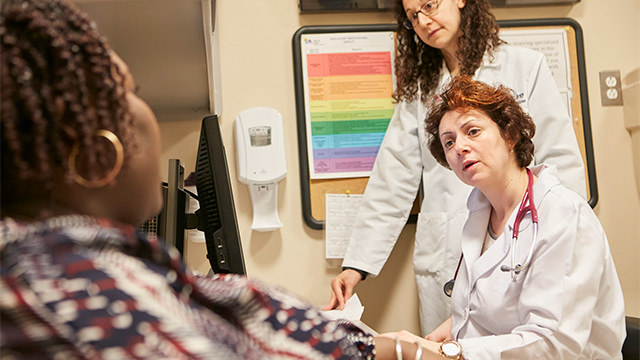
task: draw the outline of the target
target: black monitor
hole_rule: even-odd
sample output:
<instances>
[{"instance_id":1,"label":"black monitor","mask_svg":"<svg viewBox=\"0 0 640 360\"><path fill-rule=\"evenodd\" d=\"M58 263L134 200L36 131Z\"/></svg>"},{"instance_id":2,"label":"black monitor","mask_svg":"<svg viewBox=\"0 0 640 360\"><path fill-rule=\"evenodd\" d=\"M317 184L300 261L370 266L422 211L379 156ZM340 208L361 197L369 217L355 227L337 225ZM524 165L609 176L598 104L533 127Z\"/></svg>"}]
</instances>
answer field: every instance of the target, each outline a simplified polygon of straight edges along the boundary
<instances>
[{"instance_id":1,"label":"black monitor","mask_svg":"<svg viewBox=\"0 0 640 360\"><path fill-rule=\"evenodd\" d=\"M162 211L159 215L147 221L140 229L149 236L157 236L170 245L175 246L183 255L184 247L184 233L186 229L197 229L204 232L205 236L208 260L214 273L225 273L246 274L243 252L237 222L224 145L222 139L217 116L213 115L204 118L202 122L196 162L196 190L200 208L193 215L187 212L190 193L184 189L184 169L178 159L169 159L169 174L168 182L163 184L164 204Z\"/></svg>"},{"instance_id":2,"label":"black monitor","mask_svg":"<svg viewBox=\"0 0 640 360\"><path fill-rule=\"evenodd\" d=\"M184 239L185 229L194 228L197 223L197 217L194 224L189 227L188 220L192 225L194 222L193 215L187 213L189 196L183 187L184 169L179 159L169 159L168 181L162 184L163 200L163 208L159 214L147 220L139 229L149 237L158 238L166 244L177 248L182 256L184 251Z\"/></svg>"},{"instance_id":3,"label":"black monitor","mask_svg":"<svg viewBox=\"0 0 640 360\"><path fill-rule=\"evenodd\" d=\"M205 233L207 252L207 257L214 273L225 273L246 274L243 252L237 222L225 151L223 143L217 116L213 115L204 118L202 122L196 164L196 186L198 194L200 209L196 211L199 221L197 228Z\"/></svg>"}]
</instances>

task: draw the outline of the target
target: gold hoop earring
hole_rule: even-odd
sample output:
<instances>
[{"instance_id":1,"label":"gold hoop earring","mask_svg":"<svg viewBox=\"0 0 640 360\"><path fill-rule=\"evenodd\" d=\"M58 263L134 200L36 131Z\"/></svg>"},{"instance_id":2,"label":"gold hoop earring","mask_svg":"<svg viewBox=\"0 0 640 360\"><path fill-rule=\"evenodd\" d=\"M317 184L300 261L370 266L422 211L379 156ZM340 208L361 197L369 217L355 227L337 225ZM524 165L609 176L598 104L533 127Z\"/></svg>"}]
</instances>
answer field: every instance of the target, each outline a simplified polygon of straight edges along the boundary
<instances>
[{"instance_id":1,"label":"gold hoop earring","mask_svg":"<svg viewBox=\"0 0 640 360\"><path fill-rule=\"evenodd\" d=\"M76 168L76 158L79 152L80 144L76 141L73 146L69 155L68 164L69 162L69 169L76 183L89 188L97 188L102 187L112 182L120 172L124 161L124 152L122 144L117 136L109 130L101 129L96 132L96 136L105 138L112 144L116 153L116 158L114 166L102 179L88 180L77 173Z\"/></svg>"}]
</instances>

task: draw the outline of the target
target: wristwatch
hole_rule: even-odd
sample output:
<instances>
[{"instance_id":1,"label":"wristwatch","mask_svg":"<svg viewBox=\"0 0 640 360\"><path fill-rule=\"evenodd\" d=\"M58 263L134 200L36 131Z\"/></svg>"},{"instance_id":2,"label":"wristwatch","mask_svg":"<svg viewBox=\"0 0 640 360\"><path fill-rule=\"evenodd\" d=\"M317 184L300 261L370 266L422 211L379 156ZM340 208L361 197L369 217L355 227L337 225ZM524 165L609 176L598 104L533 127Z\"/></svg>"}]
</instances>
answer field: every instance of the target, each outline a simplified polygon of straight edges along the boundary
<instances>
[{"instance_id":1,"label":"wristwatch","mask_svg":"<svg viewBox=\"0 0 640 360\"><path fill-rule=\"evenodd\" d=\"M440 346L439 351L442 356L447 359L451 359L456 360L461 359L462 349L461 344L454 340L445 340Z\"/></svg>"}]
</instances>

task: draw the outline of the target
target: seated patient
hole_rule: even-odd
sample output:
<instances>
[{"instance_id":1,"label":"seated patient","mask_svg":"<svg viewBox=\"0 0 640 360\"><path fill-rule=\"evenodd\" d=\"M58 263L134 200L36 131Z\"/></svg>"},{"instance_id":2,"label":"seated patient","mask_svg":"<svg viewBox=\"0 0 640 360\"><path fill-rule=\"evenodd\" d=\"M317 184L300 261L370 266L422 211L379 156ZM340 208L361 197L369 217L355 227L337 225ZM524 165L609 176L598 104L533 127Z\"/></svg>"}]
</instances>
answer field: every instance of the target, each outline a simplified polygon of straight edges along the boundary
<instances>
[{"instance_id":1,"label":"seated patient","mask_svg":"<svg viewBox=\"0 0 640 360\"><path fill-rule=\"evenodd\" d=\"M301 299L278 288L235 275L198 277L187 271L176 250L168 251L156 239L148 239L135 231L139 224L159 212L162 203L159 130L153 111L134 93L135 85L126 64L111 51L90 20L76 8L62 0L3 0L0 6L1 155L2 163L0 241L0 352L3 358L66 358L231 359L294 358L335 359L394 358L395 342L386 338L376 339L347 322L327 321L318 310ZM414 344L399 344L408 355L418 349Z\"/></svg>"},{"instance_id":2,"label":"seated patient","mask_svg":"<svg viewBox=\"0 0 640 360\"><path fill-rule=\"evenodd\" d=\"M527 169L533 158L533 136L536 130L533 122L504 87L494 88L466 77L458 77L437 100L426 120L430 150L439 163L452 170L465 183L474 187L467 203L469 213L461 238L462 256L452 295L452 317L426 338L435 341L458 339L449 344L454 359L458 350L465 359L620 359L625 332L623 296L604 232L595 214L585 201L558 181L555 168L542 164ZM520 211L524 207L537 211L538 226L532 223L532 211ZM403 332L405 339L412 340L413 336Z\"/></svg>"}]
</instances>

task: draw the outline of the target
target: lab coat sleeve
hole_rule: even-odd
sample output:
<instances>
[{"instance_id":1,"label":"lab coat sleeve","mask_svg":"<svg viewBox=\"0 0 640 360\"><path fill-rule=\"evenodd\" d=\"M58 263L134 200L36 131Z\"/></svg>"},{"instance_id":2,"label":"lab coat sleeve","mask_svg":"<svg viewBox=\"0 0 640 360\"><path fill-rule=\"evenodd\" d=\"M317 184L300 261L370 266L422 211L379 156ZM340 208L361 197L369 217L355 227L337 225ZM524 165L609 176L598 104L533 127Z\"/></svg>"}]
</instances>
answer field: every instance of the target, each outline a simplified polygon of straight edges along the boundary
<instances>
[{"instance_id":1,"label":"lab coat sleeve","mask_svg":"<svg viewBox=\"0 0 640 360\"><path fill-rule=\"evenodd\" d=\"M349 242L342 267L351 267L363 270L374 276L380 272L407 220L418 190L422 172L421 151L418 131L425 131L418 128L417 111L418 106L414 103L401 102L397 105L378 153Z\"/></svg>"},{"instance_id":2,"label":"lab coat sleeve","mask_svg":"<svg viewBox=\"0 0 640 360\"><path fill-rule=\"evenodd\" d=\"M606 237L596 217L586 204L580 207L561 201L565 206L539 207L540 223L539 243L536 247L532 264L525 274L517 306L522 325L516 326L509 334L462 339L463 355L467 360L488 359L562 359L567 360L579 358L585 347L599 348L590 352L597 358L619 359L624 331L624 308L622 295L608 247ZM559 201L551 201L557 205Z\"/></svg>"},{"instance_id":3,"label":"lab coat sleeve","mask_svg":"<svg viewBox=\"0 0 640 360\"><path fill-rule=\"evenodd\" d=\"M530 88L528 102L529 113L536 124L536 133L533 139L535 146L535 164L545 163L557 166L560 182L587 200L584 163L581 155L573 126L564 102L543 54L540 54L528 81Z\"/></svg>"}]
</instances>

